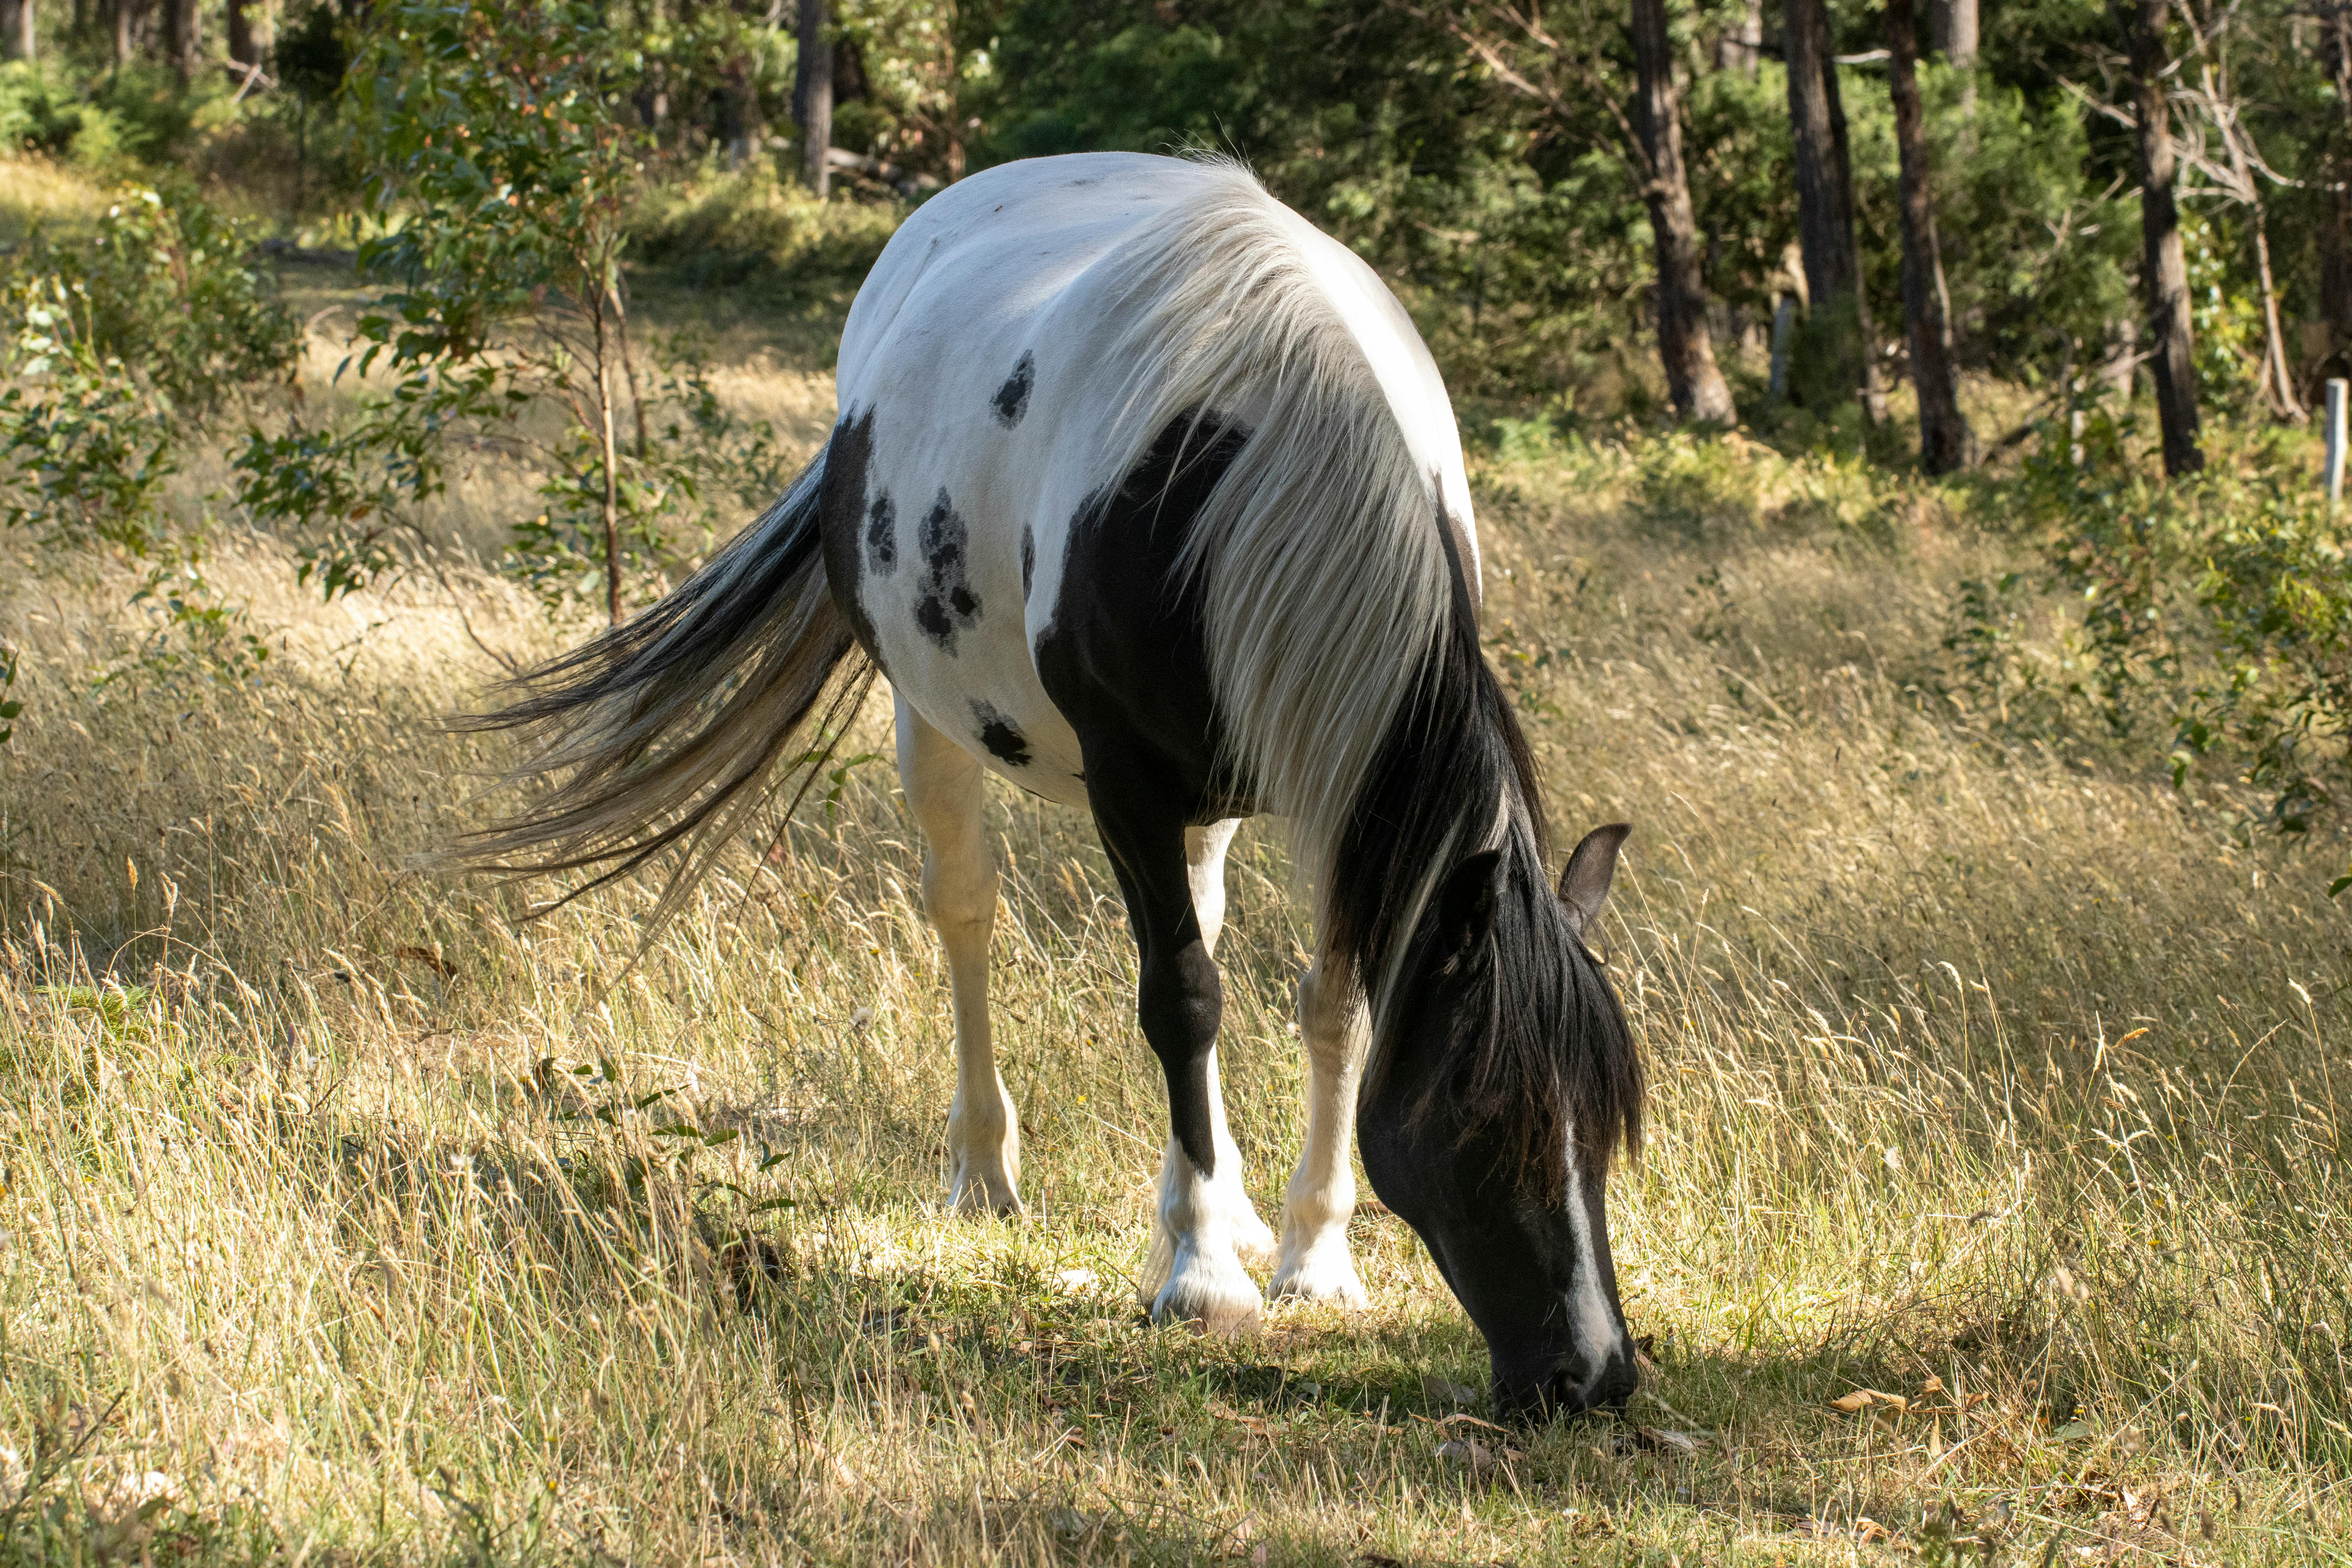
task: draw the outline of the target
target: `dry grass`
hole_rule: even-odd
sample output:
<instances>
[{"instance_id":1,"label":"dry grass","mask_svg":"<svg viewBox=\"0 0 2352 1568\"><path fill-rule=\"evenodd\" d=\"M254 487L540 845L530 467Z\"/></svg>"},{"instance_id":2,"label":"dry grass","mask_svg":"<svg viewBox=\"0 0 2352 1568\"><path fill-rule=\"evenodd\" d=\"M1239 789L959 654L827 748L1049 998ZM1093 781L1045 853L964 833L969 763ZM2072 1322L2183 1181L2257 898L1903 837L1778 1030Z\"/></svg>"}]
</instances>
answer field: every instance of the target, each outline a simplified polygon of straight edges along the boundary
<instances>
[{"instance_id":1,"label":"dry grass","mask_svg":"<svg viewBox=\"0 0 2352 1568\"><path fill-rule=\"evenodd\" d=\"M0 155L0 245L18 245L37 228L53 231L70 229L97 220L111 194L84 171L35 155Z\"/></svg>"},{"instance_id":2,"label":"dry grass","mask_svg":"<svg viewBox=\"0 0 2352 1568\"><path fill-rule=\"evenodd\" d=\"M995 991L1035 1217L1012 1226L939 1212L950 1061L942 969L914 896L919 850L887 760L887 704L869 710L834 799L811 802L769 858L748 851L631 974L639 889L519 926L520 895L405 871L403 858L467 820L476 745L434 731L488 668L437 582L317 605L268 540L220 547L208 571L274 649L257 676L228 681L142 665L124 564L0 550L0 623L26 653L17 737L0 754L0 1528L23 1559L1040 1560L1848 1562L1976 1553L2014 1563L2341 1560L2347 1554L2352 1249L2332 1065L2343 1057L2347 929L2315 863L2222 841L2158 784L1995 743L1932 693L1948 583L1999 555L1930 495L1748 448L1658 443L1489 464L1490 643L1532 722L1564 833L1623 815L1640 824L1606 938L1657 1084L1646 1157L1617 1181L1612 1213L1628 1310L1654 1363L1632 1414L1508 1439L1456 1420L1446 1382L1483 1385L1483 1351L1408 1232L1371 1213L1356 1225L1370 1314L1281 1313L1262 1341L1223 1344L1140 1324L1131 1299L1163 1122L1157 1071L1131 1027L1132 958L1111 877L1080 818L999 791L991 808L1006 867ZM1303 937L1276 832L1236 847L1225 1075L1255 1190L1270 1215L1301 1131L1290 995ZM571 636L452 555L475 636L523 656ZM803 417L823 382L743 371L730 394ZM485 472L450 530L486 540L520 480ZM1848 1414L1826 1402L1865 1387L1907 1399Z\"/></svg>"}]
</instances>

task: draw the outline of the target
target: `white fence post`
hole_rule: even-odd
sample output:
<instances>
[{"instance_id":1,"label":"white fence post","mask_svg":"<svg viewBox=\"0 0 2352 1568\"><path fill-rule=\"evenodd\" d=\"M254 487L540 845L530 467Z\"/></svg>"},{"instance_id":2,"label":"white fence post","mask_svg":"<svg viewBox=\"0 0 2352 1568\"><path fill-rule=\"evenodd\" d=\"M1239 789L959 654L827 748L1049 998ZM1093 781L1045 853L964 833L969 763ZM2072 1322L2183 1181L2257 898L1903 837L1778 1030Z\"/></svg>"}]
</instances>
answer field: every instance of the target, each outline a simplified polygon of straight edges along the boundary
<instances>
[{"instance_id":1,"label":"white fence post","mask_svg":"<svg viewBox=\"0 0 2352 1568\"><path fill-rule=\"evenodd\" d=\"M2330 378L2326 383L2326 479L2328 500L2331 509L2341 500L2347 457L2347 410L2348 382L2343 378Z\"/></svg>"}]
</instances>

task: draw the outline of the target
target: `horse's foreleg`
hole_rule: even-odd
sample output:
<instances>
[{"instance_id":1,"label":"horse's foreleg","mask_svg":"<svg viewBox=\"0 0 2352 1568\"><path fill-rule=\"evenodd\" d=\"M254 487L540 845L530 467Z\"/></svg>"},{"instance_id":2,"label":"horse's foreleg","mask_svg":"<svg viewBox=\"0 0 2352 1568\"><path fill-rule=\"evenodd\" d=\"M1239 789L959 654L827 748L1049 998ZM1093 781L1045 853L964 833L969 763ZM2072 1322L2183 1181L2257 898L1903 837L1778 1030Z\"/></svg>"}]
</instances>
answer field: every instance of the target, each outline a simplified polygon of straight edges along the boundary
<instances>
[{"instance_id":1,"label":"horse's foreleg","mask_svg":"<svg viewBox=\"0 0 2352 1568\"><path fill-rule=\"evenodd\" d=\"M1017 1116L995 1067L987 996L989 951L996 899L996 868L983 832L982 769L980 763L934 728L899 697L896 709L899 770L905 793L927 844L922 885L927 913L941 939L949 967L956 1041L958 1082L949 1118L951 1203L959 1211L1016 1214L1024 1209L1018 1194L1019 1139Z\"/></svg>"},{"instance_id":2,"label":"horse's foreleg","mask_svg":"<svg viewBox=\"0 0 2352 1568\"><path fill-rule=\"evenodd\" d=\"M1208 1066L1210 1132L1215 1149L1217 1200L1228 1215L1236 1251L1245 1263L1265 1268L1276 1260L1276 1237L1257 1213L1243 1184L1243 1163L1228 1126L1213 1044ZM1189 887L1203 944L1213 958L1221 931L1225 905L1224 858L1240 821L1236 817L1202 826L1188 826L1184 832ZM1173 1237L1163 1231L1155 1247L1155 1261L1172 1253ZM1163 1189L1169 1178L1163 1169Z\"/></svg>"},{"instance_id":3,"label":"horse's foreleg","mask_svg":"<svg viewBox=\"0 0 2352 1568\"><path fill-rule=\"evenodd\" d=\"M1097 826L1121 885L1139 948L1138 1020L1166 1076L1171 1134L1164 1158L1158 1204L1158 1238L1142 1289L1155 1321L1198 1322L1207 1331L1235 1332L1256 1326L1263 1299L1239 1259L1237 1214L1255 1217L1241 1194L1239 1154L1224 1127L1213 1051L1223 1005L1221 982L1193 897L1192 845L1180 809L1161 796L1160 781L1146 769L1088 754L1087 774Z\"/></svg>"},{"instance_id":4,"label":"horse's foreleg","mask_svg":"<svg viewBox=\"0 0 2352 1568\"><path fill-rule=\"evenodd\" d=\"M1302 1156L1286 1194L1280 1262L1270 1287L1274 1297L1325 1301L1350 1308L1369 1304L1349 1252L1347 1229L1354 1209L1354 1180L1349 1160L1350 1137L1368 1037L1365 1013L1353 995L1326 994L1319 963L1300 980L1299 1024L1308 1064L1307 1131Z\"/></svg>"}]
</instances>

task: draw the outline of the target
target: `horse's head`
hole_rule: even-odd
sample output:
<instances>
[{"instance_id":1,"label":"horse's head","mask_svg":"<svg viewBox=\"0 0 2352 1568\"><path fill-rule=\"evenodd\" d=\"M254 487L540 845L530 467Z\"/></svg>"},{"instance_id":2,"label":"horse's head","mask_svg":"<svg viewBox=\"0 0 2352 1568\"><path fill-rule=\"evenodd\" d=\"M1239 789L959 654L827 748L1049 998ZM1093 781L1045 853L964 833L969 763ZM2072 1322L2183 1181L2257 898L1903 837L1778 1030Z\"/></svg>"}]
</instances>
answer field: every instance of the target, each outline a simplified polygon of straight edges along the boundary
<instances>
[{"instance_id":1,"label":"horse's head","mask_svg":"<svg viewBox=\"0 0 2352 1568\"><path fill-rule=\"evenodd\" d=\"M1474 855L1451 869L1430 900L1381 1021L1377 1059L1359 1103L1358 1129L1364 1166L1379 1196L1418 1233L1488 1344L1497 1409L1520 1419L1623 1404L1637 1384L1633 1353L1619 1304L1606 1228L1603 1180L1617 1141L1637 1137L1642 1079L1623 1010L1583 942L1608 893L1626 826L1597 828L1576 847L1554 893L1529 839L1515 834L1503 849Z\"/></svg>"}]
</instances>

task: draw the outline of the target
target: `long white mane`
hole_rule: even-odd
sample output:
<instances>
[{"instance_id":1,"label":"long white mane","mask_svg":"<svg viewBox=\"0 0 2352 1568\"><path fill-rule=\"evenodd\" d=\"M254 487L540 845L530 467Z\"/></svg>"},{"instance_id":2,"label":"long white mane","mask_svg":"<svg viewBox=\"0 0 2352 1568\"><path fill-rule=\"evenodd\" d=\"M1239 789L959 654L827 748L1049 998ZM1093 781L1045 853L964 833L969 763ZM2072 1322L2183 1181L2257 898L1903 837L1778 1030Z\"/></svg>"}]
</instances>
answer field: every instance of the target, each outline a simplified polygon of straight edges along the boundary
<instances>
[{"instance_id":1,"label":"long white mane","mask_svg":"<svg viewBox=\"0 0 2352 1568\"><path fill-rule=\"evenodd\" d=\"M1258 785L1263 806L1291 818L1294 859L1320 900L1338 847L1376 755L1445 630L1451 590L1440 474L1423 469L1372 356L1398 357L1400 345L1379 340L1394 326L1345 294L1352 281L1308 247L1329 246L1234 163L1214 163L1212 192L1169 213L1159 233L1128 251L1129 297L1150 300L1115 351L1128 369L1110 471L1128 472L1171 423L1194 412L1242 419L1253 431L1196 521L1184 569L1203 574L1211 677L1240 770Z\"/></svg>"}]
</instances>

